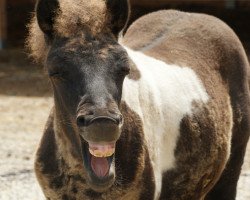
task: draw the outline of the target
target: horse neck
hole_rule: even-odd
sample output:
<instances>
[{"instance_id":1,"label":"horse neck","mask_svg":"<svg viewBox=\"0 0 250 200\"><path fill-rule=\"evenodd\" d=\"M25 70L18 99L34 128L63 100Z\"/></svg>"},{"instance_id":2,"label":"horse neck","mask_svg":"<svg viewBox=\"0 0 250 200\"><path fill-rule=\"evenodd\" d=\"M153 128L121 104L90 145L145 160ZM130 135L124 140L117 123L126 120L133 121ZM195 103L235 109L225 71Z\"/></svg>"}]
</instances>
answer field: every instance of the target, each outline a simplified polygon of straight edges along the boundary
<instances>
[{"instance_id":1,"label":"horse neck","mask_svg":"<svg viewBox=\"0 0 250 200\"><path fill-rule=\"evenodd\" d=\"M67 119L66 115L62 115L62 113L55 110L54 115L54 129L56 142L58 149L58 157L62 158L68 166L80 165L79 164L80 161L81 163L81 147L80 138L77 133L73 123L71 123L70 119Z\"/></svg>"}]
</instances>

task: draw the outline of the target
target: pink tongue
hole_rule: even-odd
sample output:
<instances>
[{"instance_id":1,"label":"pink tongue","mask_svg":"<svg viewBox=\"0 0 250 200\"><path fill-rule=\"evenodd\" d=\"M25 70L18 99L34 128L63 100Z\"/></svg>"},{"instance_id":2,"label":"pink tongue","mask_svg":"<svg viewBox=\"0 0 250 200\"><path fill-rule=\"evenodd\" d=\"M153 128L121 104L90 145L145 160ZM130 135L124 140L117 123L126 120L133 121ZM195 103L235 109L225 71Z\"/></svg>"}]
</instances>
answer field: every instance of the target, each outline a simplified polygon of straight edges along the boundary
<instances>
[{"instance_id":1,"label":"pink tongue","mask_svg":"<svg viewBox=\"0 0 250 200\"><path fill-rule=\"evenodd\" d=\"M91 155L91 166L93 171L96 175L97 176L101 178L106 176L108 174L110 166L107 157L107 155L111 155L114 153L115 147L115 142L113 142L106 144L98 144L89 142L89 150L93 152L93 153L98 152L99 156Z\"/></svg>"},{"instance_id":2,"label":"pink tongue","mask_svg":"<svg viewBox=\"0 0 250 200\"><path fill-rule=\"evenodd\" d=\"M92 169L97 176L100 177L105 177L107 174L109 170L109 164L107 158L102 158L91 156L91 165Z\"/></svg>"}]
</instances>

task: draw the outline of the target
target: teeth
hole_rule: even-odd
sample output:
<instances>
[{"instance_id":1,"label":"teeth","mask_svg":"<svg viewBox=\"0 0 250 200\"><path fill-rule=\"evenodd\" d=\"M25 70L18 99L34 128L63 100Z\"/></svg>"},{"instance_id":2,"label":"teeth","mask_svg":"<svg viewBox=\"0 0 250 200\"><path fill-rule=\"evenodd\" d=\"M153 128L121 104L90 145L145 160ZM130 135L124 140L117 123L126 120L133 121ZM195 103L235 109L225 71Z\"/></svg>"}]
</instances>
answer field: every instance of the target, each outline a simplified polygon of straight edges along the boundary
<instances>
[{"instance_id":1,"label":"teeth","mask_svg":"<svg viewBox=\"0 0 250 200\"><path fill-rule=\"evenodd\" d=\"M114 154L115 150L115 142L105 143L107 144L101 144L89 142L89 150L90 154L91 154L96 157L102 158L105 157L109 157Z\"/></svg>"},{"instance_id":2,"label":"teeth","mask_svg":"<svg viewBox=\"0 0 250 200\"><path fill-rule=\"evenodd\" d=\"M91 154L96 157L109 157L114 154L115 150L116 149L107 149L106 151L102 151L97 149L95 150L89 149L90 154Z\"/></svg>"}]
</instances>

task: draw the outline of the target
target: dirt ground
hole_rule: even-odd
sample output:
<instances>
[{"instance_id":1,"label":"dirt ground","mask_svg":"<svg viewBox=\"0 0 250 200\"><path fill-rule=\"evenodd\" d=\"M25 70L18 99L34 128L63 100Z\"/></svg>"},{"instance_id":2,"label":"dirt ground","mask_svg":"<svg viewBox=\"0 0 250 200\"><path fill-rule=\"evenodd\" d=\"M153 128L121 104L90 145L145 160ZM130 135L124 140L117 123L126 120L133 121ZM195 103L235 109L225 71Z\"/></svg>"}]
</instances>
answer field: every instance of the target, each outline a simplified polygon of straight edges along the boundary
<instances>
[{"instance_id":1,"label":"dirt ground","mask_svg":"<svg viewBox=\"0 0 250 200\"><path fill-rule=\"evenodd\" d=\"M14 63L10 60L5 60L0 58L0 60L6 62L0 64L0 159L0 200L37 200L44 199L36 180L33 171L34 154L40 139L44 124L52 103L52 99L49 95L48 85L48 81L44 78L44 74L41 69L33 66L27 66L20 62ZM22 59L13 58L13 59L22 60Z\"/></svg>"},{"instance_id":2,"label":"dirt ground","mask_svg":"<svg viewBox=\"0 0 250 200\"><path fill-rule=\"evenodd\" d=\"M11 50L13 51L0 52L0 159L0 200L42 200L44 198L35 178L33 168L34 154L39 143L44 125L50 109L52 105L51 91L49 89L49 83L41 67L30 64L25 58L26 57L22 50ZM237 200L250 200L250 143L249 143L240 179L238 185L238 191ZM241 38L250 58L250 39L249 22L244 19L249 19L244 12L237 19L236 23L229 24L234 28ZM227 16L237 16L226 13L228 14L223 15L227 22Z\"/></svg>"}]
</instances>

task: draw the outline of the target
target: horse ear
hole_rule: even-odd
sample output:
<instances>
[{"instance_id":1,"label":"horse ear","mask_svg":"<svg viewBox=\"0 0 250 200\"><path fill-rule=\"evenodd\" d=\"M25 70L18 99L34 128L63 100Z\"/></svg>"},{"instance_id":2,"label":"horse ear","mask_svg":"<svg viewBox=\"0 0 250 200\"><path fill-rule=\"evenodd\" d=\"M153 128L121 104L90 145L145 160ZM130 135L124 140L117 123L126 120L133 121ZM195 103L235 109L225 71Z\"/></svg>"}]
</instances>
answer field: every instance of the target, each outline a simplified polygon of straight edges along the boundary
<instances>
[{"instance_id":1,"label":"horse ear","mask_svg":"<svg viewBox=\"0 0 250 200\"><path fill-rule=\"evenodd\" d=\"M110 18L109 24L110 22L110 27L112 31L115 36L118 36L119 32L126 26L129 16L130 12L130 6L128 0L106 0L107 8L110 14L111 20Z\"/></svg>"},{"instance_id":2,"label":"horse ear","mask_svg":"<svg viewBox=\"0 0 250 200\"><path fill-rule=\"evenodd\" d=\"M36 15L39 27L48 37L53 37L53 28L54 22L57 12L59 8L59 4L58 0L38 0L36 6Z\"/></svg>"}]
</instances>

